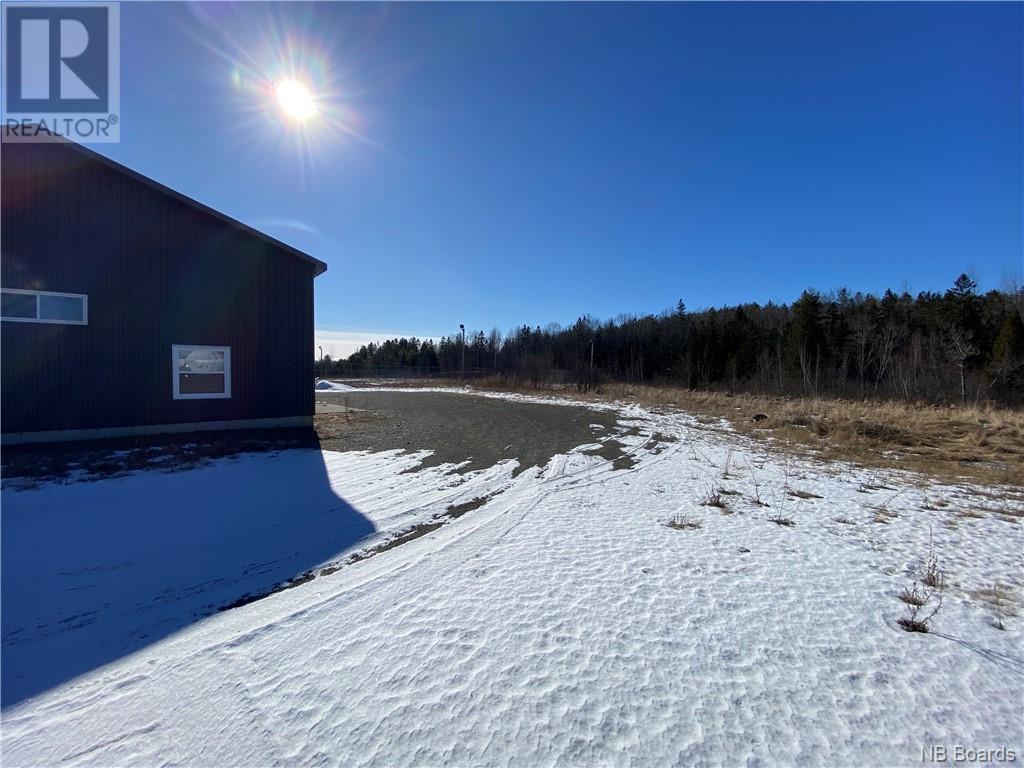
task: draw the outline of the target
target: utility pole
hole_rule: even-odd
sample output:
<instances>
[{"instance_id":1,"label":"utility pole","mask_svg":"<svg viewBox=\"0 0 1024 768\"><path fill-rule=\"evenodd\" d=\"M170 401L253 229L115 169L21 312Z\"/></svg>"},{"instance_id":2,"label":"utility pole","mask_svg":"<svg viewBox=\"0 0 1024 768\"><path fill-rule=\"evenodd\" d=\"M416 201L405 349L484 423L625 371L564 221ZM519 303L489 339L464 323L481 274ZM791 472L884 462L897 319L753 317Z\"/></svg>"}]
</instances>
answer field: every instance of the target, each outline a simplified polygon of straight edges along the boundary
<instances>
[{"instance_id":1,"label":"utility pole","mask_svg":"<svg viewBox=\"0 0 1024 768\"><path fill-rule=\"evenodd\" d=\"M323 373L323 349L322 345L318 346L318 347L320 355L320 368L321 376Z\"/></svg>"},{"instance_id":2,"label":"utility pole","mask_svg":"<svg viewBox=\"0 0 1024 768\"><path fill-rule=\"evenodd\" d=\"M595 341L592 337L590 348L590 370L592 374L594 370L594 351Z\"/></svg>"},{"instance_id":3,"label":"utility pole","mask_svg":"<svg viewBox=\"0 0 1024 768\"><path fill-rule=\"evenodd\" d=\"M464 324L460 324L461 348L461 378L465 379L465 328Z\"/></svg>"}]
</instances>

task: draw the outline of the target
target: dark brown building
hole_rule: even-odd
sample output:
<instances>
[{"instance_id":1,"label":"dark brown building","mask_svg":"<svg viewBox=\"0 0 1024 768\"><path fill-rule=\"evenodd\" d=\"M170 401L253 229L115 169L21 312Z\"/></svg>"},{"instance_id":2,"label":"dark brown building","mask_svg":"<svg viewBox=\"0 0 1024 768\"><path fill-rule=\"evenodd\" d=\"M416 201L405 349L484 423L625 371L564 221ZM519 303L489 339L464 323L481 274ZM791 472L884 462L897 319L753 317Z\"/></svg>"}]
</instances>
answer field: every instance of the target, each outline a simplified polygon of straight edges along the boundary
<instances>
[{"instance_id":1,"label":"dark brown building","mask_svg":"<svg viewBox=\"0 0 1024 768\"><path fill-rule=\"evenodd\" d=\"M327 268L322 262L74 143L10 143L4 140L0 157L2 208L0 219L2 314L0 345L0 428L4 444L209 429L308 425L313 415L313 279Z\"/></svg>"}]
</instances>

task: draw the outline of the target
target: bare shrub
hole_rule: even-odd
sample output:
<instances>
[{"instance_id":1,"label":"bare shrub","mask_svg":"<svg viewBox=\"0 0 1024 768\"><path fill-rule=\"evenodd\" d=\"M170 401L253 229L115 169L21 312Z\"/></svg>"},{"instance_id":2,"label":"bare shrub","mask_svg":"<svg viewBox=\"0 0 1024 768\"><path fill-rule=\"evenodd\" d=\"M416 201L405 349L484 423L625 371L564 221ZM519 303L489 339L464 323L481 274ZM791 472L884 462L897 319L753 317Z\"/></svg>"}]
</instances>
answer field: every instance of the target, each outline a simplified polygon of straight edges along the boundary
<instances>
[{"instance_id":1,"label":"bare shrub","mask_svg":"<svg viewBox=\"0 0 1024 768\"><path fill-rule=\"evenodd\" d=\"M795 521L790 517L785 514L786 499L791 493L790 485L791 469L791 460L787 458L783 471L783 487L780 495L775 496L776 508L776 513L767 520L784 527L791 527L795 525Z\"/></svg>"},{"instance_id":2,"label":"bare shrub","mask_svg":"<svg viewBox=\"0 0 1024 768\"><path fill-rule=\"evenodd\" d=\"M942 597L940 589L926 592L914 599L925 601L921 604L907 602L907 614L898 620L898 625L906 631L911 632L927 633L929 629L929 624L942 605ZM925 609L930 605L930 610Z\"/></svg>"},{"instance_id":3,"label":"bare shrub","mask_svg":"<svg viewBox=\"0 0 1024 768\"><path fill-rule=\"evenodd\" d=\"M935 550L931 528L929 528L929 552L922 570L921 577L921 583L928 587L941 590L943 588L944 576L939 567L938 559Z\"/></svg>"},{"instance_id":4,"label":"bare shrub","mask_svg":"<svg viewBox=\"0 0 1024 768\"><path fill-rule=\"evenodd\" d=\"M750 473L751 481L753 486L754 496L753 500L756 505L764 507L770 506L767 502L762 499L760 490L760 484L752 463L748 462L747 468Z\"/></svg>"},{"instance_id":5,"label":"bare shrub","mask_svg":"<svg viewBox=\"0 0 1024 768\"><path fill-rule=\"evenodd\" d=\"M930 623L941 607L945 582L945 577L940 567L933 540L931 528L929 528L929 551L915 581L909 589L904 589L898 597L906 606L906 614L896 623L908 632L928 633Z\"/></svg>"}]
</instances>

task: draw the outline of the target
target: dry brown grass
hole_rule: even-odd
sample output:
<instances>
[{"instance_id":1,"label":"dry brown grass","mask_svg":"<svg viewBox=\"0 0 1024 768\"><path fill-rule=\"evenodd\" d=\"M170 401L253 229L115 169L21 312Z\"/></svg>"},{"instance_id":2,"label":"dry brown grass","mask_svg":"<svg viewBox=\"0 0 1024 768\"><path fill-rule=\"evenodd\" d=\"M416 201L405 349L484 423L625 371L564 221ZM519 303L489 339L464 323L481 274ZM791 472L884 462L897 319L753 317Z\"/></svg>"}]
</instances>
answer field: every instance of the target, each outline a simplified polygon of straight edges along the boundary
<instances>
[{"instance_id":1,"label":"dry brown grass","mask_svg":"<svg viewBox=\"0 0 1024 768\"><path fill-rule=\"evenodd\" d=\"M680 513L673 516L670 520L666 522L666 526L678 530L695 530L702 528L702 523L698 520L691 519L688 515Z\"/></svg>"},{"instance_id":2,"label":"dry brown grass","mask_svg":"<svg viewBox=\"0 0 1024 768\"><path fill-rule=\"evenodd\" d=\"M1006 587L997 583L991 587L972 591L970 594L977 599L988 604L993 611L992 625L1001 630L1006 629L1006 622L1009 618L1018 616L1021 599L1019 587Z\"/></svg>"},{"instance_id":3,"label":"dry brown grass","mask_svg":"<svg viewBox=\"0 0 1024 768\"><path fill-rule=\"evenodd\" d=\"M883 507L874 508L873 522L881 524L888 524L899 517L898 513L889 510Z\"/></svg>"},{"instance_id":4,"label":"dry brown grass","mask_svg":"<svg viewBox=\"0 0 1024 768\"><path fill-rule=\"evenodd\" d=\"M709 490L705 496L700 502L701 505L715 507L723 510L727 508L726 501L722 498L723 494L723 489L715 487Z\"/></svg>"},{"instance_id":5,"label":"dry brown grass","mask_svg":"<svg viewBox=\"0 0 1024 768\"><path fill-rule=\"evenodd\" d=\"M1024 487L1024 412L983 406L945 407L889 401L858 401L693 391L669 387L608 383L592 393L575 393L570 388L523 389L519 391L551 392L585 401L624 401L657 408L677 408L694 414L702 423L712 428L723 421L740 433L760 438L771 437L776 445L828 459L845 460L872 467L909 469L934 478L955 482L962 480ZM473 386L483 389L510 390L500 379L474 381ZM755 422L755 414L767 416Z\"/></svg>"}]
</instances>

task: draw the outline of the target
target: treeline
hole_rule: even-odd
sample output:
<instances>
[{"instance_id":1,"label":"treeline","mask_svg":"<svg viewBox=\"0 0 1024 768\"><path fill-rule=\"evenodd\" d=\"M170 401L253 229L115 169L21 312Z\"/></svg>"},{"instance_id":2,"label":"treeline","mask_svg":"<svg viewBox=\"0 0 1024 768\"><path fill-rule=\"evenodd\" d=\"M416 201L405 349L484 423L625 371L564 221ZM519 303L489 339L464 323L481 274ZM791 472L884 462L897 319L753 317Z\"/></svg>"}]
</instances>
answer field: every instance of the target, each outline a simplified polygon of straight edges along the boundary
<instances>
[{"instance_id":1,"label":"treeline","mask_svg":"<svg viewBox=\"0 0 1024 768\"><path fill-rule=\"evenodd\" d=\"M936 403L985 401L1017 406L1024 404L1024 290L1018 287L979 294L974 280L962 274L945 293L897 294L888 290L882 297L842 290L827 295L807 290L793 304L751 304L690 312L680 300L676 308L660 315L626 316L604 322L583 316L571 328L522 326L503 336L496 331L469 333L464 345L460 335L433 340L400 339L364 346L344 362L327 362L320 367L322 376L385 369L449 375L489 370L520 382L540 384L562 379L585 389L606 378L632 382L669 383L690 388L769 393L924 400Z\"/></svg>"}]
</instances>

